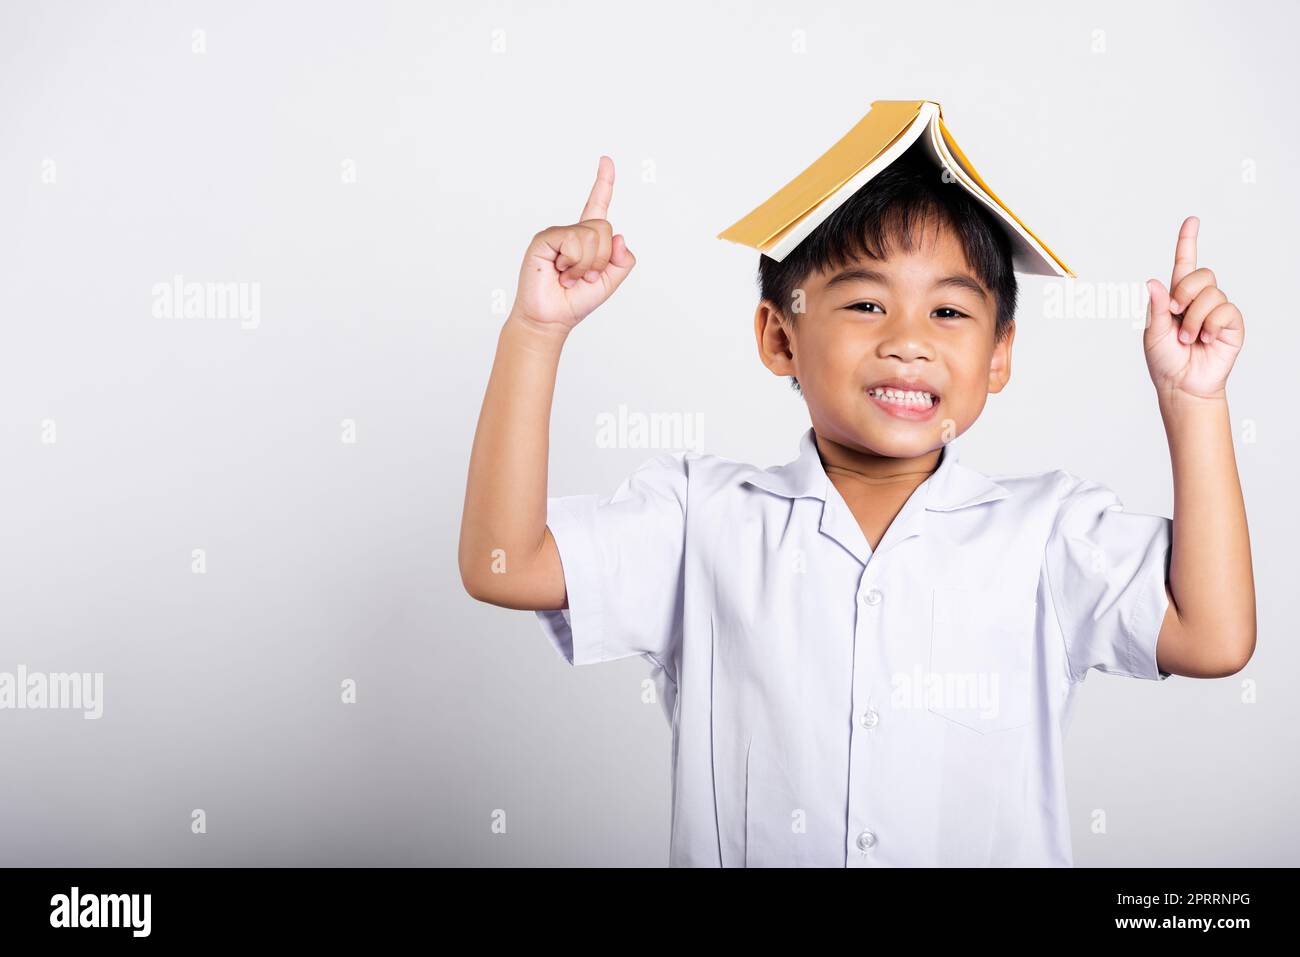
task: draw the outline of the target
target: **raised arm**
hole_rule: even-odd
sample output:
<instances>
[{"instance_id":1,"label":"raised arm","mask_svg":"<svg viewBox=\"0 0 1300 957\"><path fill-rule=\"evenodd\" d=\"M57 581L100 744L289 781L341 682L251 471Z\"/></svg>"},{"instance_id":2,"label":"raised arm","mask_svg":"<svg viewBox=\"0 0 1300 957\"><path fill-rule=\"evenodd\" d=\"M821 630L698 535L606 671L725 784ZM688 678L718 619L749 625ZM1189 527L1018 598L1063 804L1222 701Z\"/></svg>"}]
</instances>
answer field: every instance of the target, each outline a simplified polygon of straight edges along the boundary
<instances>
[{"instance_id":1,"label":"raised arm","mask_svg":"<svg viewBox=\"0 0 1300 957\"><path fill-rule=\"evenodd\" d=\"M1180 229L1169 293L1156 279L1147 282L1152 304L1144 344L1168 439L1174 482L1172 553L1168 585L1170 604L1158 639L1157 662L1165 672L1195 677L1221 677L1241 671L1252 656L1256 641L1255 589L1245 506L1237 471L1225 383L1244 341L1244 317L1217 286L1212 270L1196 267L1198 220L1189 216Z\"/></svg>"},{"instance_id":2,"label":"raised arm","mask_svg":"<svg viewBox=\"0 0 1300 957\"><path fill-rule=\"evenodd\" d=\"M560 355L569 332L617 289L636 263L621 235L613 235L607 214L614 182L613 160L602 155L595 184L577 224L547 228L534 236L522 263L515 302L501 330L471 452L459 547L459 568L466 592L479 600L515 609L544 610L566 607L563 571L555 543L546 526L550 411Z\"/></svg>"}]
</instances>

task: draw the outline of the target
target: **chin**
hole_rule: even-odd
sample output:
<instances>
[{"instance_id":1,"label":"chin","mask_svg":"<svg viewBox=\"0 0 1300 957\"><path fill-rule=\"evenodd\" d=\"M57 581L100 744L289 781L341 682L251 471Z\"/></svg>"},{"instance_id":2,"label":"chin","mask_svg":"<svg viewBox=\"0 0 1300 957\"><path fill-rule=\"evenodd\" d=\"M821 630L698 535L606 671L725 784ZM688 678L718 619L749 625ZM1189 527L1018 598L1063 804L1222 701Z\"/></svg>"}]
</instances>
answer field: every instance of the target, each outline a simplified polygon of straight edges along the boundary
<instances>
[{"instance_id":1,"label":"chin","mask_svg":"<svg viewBox=\"0 0 1300 957\"><path fill-rule=\"evenodd\" d=\"M875 435L867 437L864 446L878 455L901 459L916 458L926 455L941 447L944 443L939 432L935 430L934 434L901 436Z\"/></svg>"},{"instance_id":2,"label":"chin","mask_svg":"<svg viewBox=\"0 0 1300 957\"><path fill-rule=\"evenodd\" d=\"M921 457L945 445L941 426L921 428L914 425L904 428L881 428L879 424L858 422L844 427L833 427L828 431L818 430L823 436L844 446L877 456L904 459Z\"/></svg>"}]
</instances>

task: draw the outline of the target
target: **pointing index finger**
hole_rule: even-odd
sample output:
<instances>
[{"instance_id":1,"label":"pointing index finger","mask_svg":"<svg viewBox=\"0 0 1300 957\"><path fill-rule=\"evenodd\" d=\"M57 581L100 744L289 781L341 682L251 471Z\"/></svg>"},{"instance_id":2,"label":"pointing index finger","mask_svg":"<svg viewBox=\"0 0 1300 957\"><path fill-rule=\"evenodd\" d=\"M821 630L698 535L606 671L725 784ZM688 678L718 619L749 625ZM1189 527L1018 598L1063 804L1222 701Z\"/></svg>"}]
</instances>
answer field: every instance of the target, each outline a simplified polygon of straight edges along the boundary
<instances>
[{"instance_id":1,"label":"pointing index finger","mask_svg":"<svg viewBox=\"0 0 1300 957\"><path fill-rule=\"evenodd\" d=\"M1184 277L1196 269L1197 251L1197 238L1199 230L1199 219L1193 215L1186 218L1180 229L1176 247L1174 264L1170 286L1171 293Z\"/></svg>"},{"instance_id":2,"label":"pointing index finger","mask_svg":"<svg viewBox=\"0 0 1300 957\"><path fill-rule=\"evenodd\" d=\"M597 178L581 215L579 222L594 218L603 219L607 218L608 209L612 196L614 181L614 167L612 159L603 154L599 161Z\"/></svg>"}]
</instances>

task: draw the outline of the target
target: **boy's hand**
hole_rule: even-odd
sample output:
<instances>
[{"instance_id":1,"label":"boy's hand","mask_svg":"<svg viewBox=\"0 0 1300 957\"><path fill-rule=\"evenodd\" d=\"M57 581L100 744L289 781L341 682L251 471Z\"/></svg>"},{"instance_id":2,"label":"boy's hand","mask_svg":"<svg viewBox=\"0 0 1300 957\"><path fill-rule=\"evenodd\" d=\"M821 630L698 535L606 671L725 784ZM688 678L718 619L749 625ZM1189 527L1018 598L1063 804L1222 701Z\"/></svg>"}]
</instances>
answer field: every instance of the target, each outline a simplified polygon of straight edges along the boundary
<instances>
[{"instance_id":1,"label":"boy's hand","mask_svg":"<svg viewBox=\"0 0 1300 957\"><path fill-rule=\"evenodd\" d=\"M1180 228L1169 292L1158 280L1152 279L1147 282L1150 299L1148 320L1144 336L1144 347L1149 370L1157 390L1162 396L1177 392L1208 398L1224 398L1227 378L1244 341L1244 320L1239 310L1216 285L1216 278L1210 269L1196 266L1199 220L1189 216Z\"/></svg>"},{"instance_id":2,"label":"boy's hand","mask_svg":"<svg viewBox=\"0 0 1300 957\"><path fill-rule=\"evenodd\" d=\"M601 155L597 177L578 224L548 227L535 235L524 257L513 312L519 318L544 330L565 334L612 295L635 265L636 259L627 248L623 235L613 235L612 227L606 218L614 183L613 159Z\"/></svg>"}]
</instances>

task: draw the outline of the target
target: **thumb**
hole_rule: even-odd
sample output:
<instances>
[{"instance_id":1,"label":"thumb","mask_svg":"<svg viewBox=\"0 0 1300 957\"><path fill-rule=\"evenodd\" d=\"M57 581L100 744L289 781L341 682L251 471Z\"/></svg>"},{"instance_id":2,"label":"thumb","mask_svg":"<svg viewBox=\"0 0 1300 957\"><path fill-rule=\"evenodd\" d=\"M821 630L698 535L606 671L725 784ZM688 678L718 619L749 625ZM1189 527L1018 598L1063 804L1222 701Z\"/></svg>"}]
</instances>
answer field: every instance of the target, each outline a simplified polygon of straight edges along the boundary
<instances>
[{"instance_id":1,"label":"thumb","mask_svg":"<svg viewBox=\"0 0 1300 957\"><path fill-rule=\"evenodd\" d=\"M1145 336L1148 342L1157 341L1172 331L1175 323L1169 309L1170 295L1162 283L1155 279L1149 279L1146 284L1150 298Z\"/></svg>"},{"instance_id":2,"label":"thumb","mask_svg":"<svg viewBox=\"0 0 1300 957\"><path fill-rule=\"evenodd\" d=\"M625 237L621 234L617 234L612 238L610 258L604 271L603 275L611 281L610 293L614 291L630 273L636 262L635 257L627 247Z\"/></svg>"}]
</instances>

